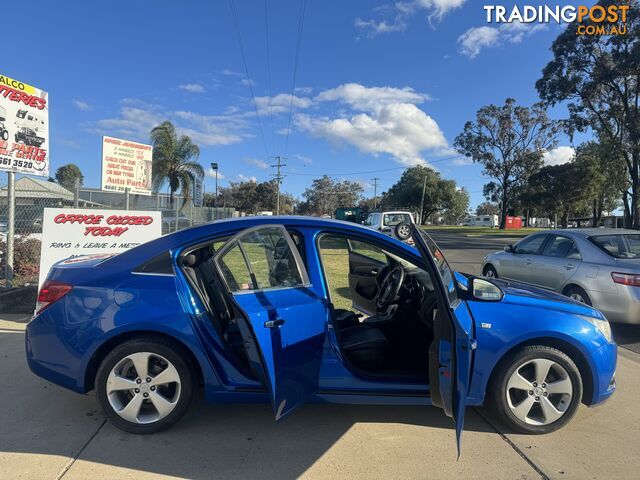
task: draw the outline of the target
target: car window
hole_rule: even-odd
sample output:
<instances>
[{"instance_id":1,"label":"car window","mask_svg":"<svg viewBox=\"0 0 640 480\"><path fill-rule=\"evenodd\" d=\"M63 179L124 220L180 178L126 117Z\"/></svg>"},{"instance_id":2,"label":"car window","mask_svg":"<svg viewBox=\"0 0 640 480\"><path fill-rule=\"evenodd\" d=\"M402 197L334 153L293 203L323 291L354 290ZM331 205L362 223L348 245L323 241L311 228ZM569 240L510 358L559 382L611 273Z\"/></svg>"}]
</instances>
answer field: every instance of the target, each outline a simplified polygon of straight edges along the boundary
<instances>
[{"instance_id":1,"label":"car window","mask_svg":"<svg viewBox=\"0 0 640 480\"><path fill-rule=\"evenodd\" d=\"M394 226L400 223L411 223L411 218L409 214L405 213L395 213L393 214L384 214L383 219L383 224L386 226Z\"/></svg>"},{"instance_id":2,"label":"car window","mask_svg":"<svg viewBox=\"0 0 640 480\"><path fill-rule=\"evenodd\" d=\"M239 244L236 242L233 246L226 251L218 261L219 266L227 285L232 292L247 290L253 290L255 287L252 281L249 269L241 251Z\"/></svg>"},{"instance_id":3,"label":"car window","mask_svg":"<svg viewBox=\"0 0 640 480\"><path fill-rule=\"evenodd\" d=\"M589 240L601 249L606 253L616 258L635 259L640 257L640 234L616 234L612 235L600 235L589 237Z\"/></svg>"},{"instance_id":4,"label":"car window","mask_svg":"<svg viewBox=\"0 0 640 480\"><path fill-rule=\"evenodd\" d=\"M574 242L570 239L566 237L556 235L548 242L543 251L542 255L553 257L575 259L581 259L581 256Z\"/></svg>"},{"instance_id":5,"label":"car window","mask_svg":"<svg viewBox=\"0 0 640 480\"><path fill-rule=\"evenodd\" d=\"M375 216L374 214L370 214L365 221L364 225L371 226L374 224L374 220Z\"/></svg>"},{"instance_id":6,"label":"car window","mask_svg":"<svg viewBox=\"0 0 640 480\"><path fill-rule=\"evenodd\" d=\"M533 235L535 236L528 237L524 239L515 246L515 253L520 254L537 254L545 239L547 235Z\"/></svg>"},{"instance_id":7,"label":"car window","mask_svg":"<svg viewBox=\"0 0 640 480\"><path fill-rule=\"evenodd\" d=\"M446 290L450 306L458 299L453 272L445 258L444 255L435 242L423 231L419 230L420 234L426 245L435 263L437 271L441 279Z\"/></svg>"},{"instance_id":8,"label":"car window","mask_svg":"<svg viewBox=\"0 0 640 480\"><path fill-rule=\"evenodd\" d=\"M235 292L245 290L302 286L305 282L286 234L284 230L278 227L265 227L249 231L234 241L231 247L226 247L217 261L230 289Z\"/></svg>"},{"instance_id":9,"label":"car window","mask_svg":"<svg viewBox=\"0 0 640 480\"><path fill-rule=\"evenodd\" d=\"M350 246L350 250L354 253L365 256L373 260L386 265L388 261L386 254L382 250L375 246L371 244L355 240L350 239L349 242Z\"/></svg>"}]
</instances>

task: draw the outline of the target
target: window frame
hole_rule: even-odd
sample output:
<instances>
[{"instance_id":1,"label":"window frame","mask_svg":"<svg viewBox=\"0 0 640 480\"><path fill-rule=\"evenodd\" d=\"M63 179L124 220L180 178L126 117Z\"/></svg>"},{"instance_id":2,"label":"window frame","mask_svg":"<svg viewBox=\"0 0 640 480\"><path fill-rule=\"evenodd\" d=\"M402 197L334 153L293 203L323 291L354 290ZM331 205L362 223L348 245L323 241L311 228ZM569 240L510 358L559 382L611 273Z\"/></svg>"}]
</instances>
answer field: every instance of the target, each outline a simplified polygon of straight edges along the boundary
<instances>
[{"instance_id":1,"label":"window frame","mask_svg":"<svg viewBox=\"0 0 640 480\"><path fill-rule=\"evenodd\" d=\"M547 242L550 235L549 233L537 233L530 237L526 237L519 242L514 246L514 255L540 255L543 249ZM518 245L526 240L530 240L535 238L539 236L542 237L542 242L535 253L526 253L517 251Z\"/></svg>"},{"instance_id":2,"label":"window frame","mask_svg":"<svg viewBox=\"0 0 640 480\"><path fill-rule=\"evenodd\" d=\"M582 261L583 256L578 246L576 241L572 238L568 236L560 234L550 233L544 243L540 251L539 255L550 258L555 258L567 260L571 260ZM570 241L578 252L579 258L571 258L567 256L562 257L551 255L547 255L544 253L547 247L552 244L556 237L564 238Z\"/></svg>"},{"instance_id":3,"label":"window frame","mask_svg":"<svg viewBox=\"0 0 640 480\"><path fill-rule=\"evenodd\" d=\"M265 291L271 291L287 289L308 288L312 287L308 274L301 256L295 243L284 225L280 224L265 224L241 230L231 237L213 257L213 262L219 275L229 294L234 295L241 295ZM255 285L258 285L256 278L246 253L240 241L242 237L253 232L271 228L276 228L282 231L284 235L297 267L301 282L300 284L292 286L277 286L234 291L229 286L227 280L221 267L219 261L225 254L229 250L237 244L239 248L250 276Z\"/></svg>"}]
</instances>

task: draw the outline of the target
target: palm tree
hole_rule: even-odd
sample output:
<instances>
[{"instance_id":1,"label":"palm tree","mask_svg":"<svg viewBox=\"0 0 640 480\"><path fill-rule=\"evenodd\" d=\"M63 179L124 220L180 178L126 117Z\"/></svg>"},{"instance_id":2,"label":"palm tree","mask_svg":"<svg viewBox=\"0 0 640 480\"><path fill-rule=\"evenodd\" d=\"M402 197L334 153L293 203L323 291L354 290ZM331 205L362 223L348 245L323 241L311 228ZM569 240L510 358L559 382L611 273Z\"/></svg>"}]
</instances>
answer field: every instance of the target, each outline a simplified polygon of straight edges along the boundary
<instances>
[{"instance_id":1,"label":"palm tree","mask_svg":"<svg viewBox=\"0 0 640 480\"><path fill-rule=\"evenodd\" d=\"M199 147L192 142L191 138L185 135L178 136L174 125L168 120L151 129L150 136L153 146L152 182L153 190L157 192L168 182L170 193L170 203L172 207L175 192L181 189L184 199L183 205L190 197L192 188L196 177L203 177L205 172L201 164L194 160L198 158L200 151Z\"/></svg>"}]
</instances>

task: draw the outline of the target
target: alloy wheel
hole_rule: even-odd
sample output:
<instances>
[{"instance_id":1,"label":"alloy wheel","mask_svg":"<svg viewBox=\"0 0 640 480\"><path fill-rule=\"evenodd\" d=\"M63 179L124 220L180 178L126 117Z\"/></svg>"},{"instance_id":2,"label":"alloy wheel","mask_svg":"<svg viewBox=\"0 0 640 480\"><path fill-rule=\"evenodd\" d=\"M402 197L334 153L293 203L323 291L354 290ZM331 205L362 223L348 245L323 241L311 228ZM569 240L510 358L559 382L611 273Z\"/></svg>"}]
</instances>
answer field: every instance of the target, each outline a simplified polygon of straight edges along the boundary
<instances>
[{"instance_id":1,"label":"alloy wheel","mask_svg":"<svg viewBox=\"0 0 640 480\"><path fill-rule=\"evenodd\" d=\"M485 277L489 278L493 278L495 277L493 269L487 269L487 270L484 275Z\"/></svg>"},{"instance_id":2,"label":"alloy wheel","mask_svg":"<svg viewBox=\"0 0 640 480\"><path fill-rule=\"evenodd\" d=\"M174 410L178 403L181 393L181 381L179 373L172 363L162 356L151 352L137 352L124 357L112 368L107 379L106 388L107 398L111 407L124 420L138 424L147 424L156 422L164 418Z\"/></svg>"},{"instance_id":3,"label":"alloy wheel","mask_svg":"<svg viewBox=\"0 0 640 480\"><path fill-rule=\"evenodd\" d=\"M410 236L411 232L410 227L407 225L403 225L399 227L398 232L402 237L406 237Z\"/></svg>"},{"instance_id":4,"label":"alloy wheel","mask_svg":"<svg viewBox=\"0 0 640 480\"><path fill-rule=\"evenodd\" d=\"M573 385L570 377L566 369L558 363L552 360L544 358L538 358L524 362L514 370L507 383L506 394L508 406L515 417L524 423L541 426L548 425L560 419L570 406L573 395Z\"/></svg>"},{"instance_id":5,"label":"alloy wheel","mask_svg":"<svg viewBox=\"0 0 640 480\"><path fill-rule=\"evenodd\" d=\"M569 297L572 299L581 303L586 303L585 299L583 297L580 293L574 292L572 293L571 293Z\"/></svg>"}]
</instances>

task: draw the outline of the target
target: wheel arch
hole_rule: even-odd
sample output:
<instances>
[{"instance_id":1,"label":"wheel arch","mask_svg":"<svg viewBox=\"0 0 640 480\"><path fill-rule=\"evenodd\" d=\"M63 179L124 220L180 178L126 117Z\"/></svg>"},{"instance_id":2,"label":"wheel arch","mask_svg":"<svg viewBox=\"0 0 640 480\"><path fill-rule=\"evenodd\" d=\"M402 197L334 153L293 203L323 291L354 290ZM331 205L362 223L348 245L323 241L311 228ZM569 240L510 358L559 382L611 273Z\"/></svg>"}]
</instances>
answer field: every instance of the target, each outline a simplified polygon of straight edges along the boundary
<instances>
[{"instance_id":1,"label":"wheel arch","mask_svg":"<svg viewBox=\"0 0 640 480\"><path fill-rule=\"evenodd\" d=\"M588 291L581 285L577 283L574 281L570 280L567 284L565 284L561 291L562 294L566 296L570 288L575 287L576 287L582 290L588 295Z\"/></svg>"},{"instance_id":2,"label":"wheel arch","mask_svg":"<svg viewBox=\"0 0 640 480\"><path fill-rule=\"evenodd\" d=\"M193 351L182 341L174 336L162 332L151 330L135 330L122 332L109 338L97 347L90 358L85 369L83 388L84 394L94 389L96 375L100 365L109 352L124 342L138 338L156 339L160 339L173 343L188 362L190 362L195 370L198 385L204 384L204 377L201 365Z\"/></svg>"},{"instance_id":3,"label":"wheel arch","mask_svg":"<svg viewBox=\"0 0 640 480\"><path fill-rule=\"evenodd\" d=\"M485 399L488 391L491 387L500 368L515 352L527 346L540 345L555 348L569 356L576 365L579 371L583 385L582 403L589 405L593 402L594 390L594 382L593 371L583 351L578 347L569 341L558 337L549 337L542 336L527 339L517 343L512 346L501 355L494 365L486 383L484 391Z\"/></svg>"}]
</instances>

